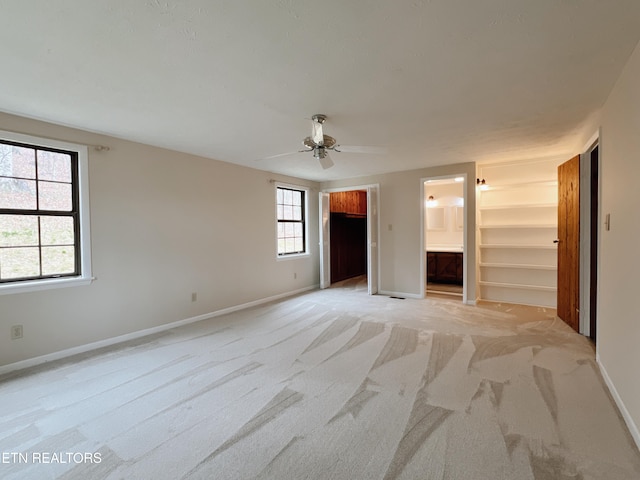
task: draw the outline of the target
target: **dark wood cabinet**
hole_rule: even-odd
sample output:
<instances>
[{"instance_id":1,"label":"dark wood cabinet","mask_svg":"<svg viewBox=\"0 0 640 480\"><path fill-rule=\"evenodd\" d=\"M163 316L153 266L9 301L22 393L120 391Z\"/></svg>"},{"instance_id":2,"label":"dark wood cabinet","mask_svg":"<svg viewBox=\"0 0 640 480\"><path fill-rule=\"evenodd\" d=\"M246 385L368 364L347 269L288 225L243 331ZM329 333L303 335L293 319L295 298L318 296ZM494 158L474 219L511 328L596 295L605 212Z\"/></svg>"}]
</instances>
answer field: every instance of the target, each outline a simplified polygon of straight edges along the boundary
<instances>
[{"instance_id":1,"label":"dark wood cabinet","mask_svg":"<svg viewBox=\"0 0 640 480\"><path fill-rule=\"evenodd\" d=\"M335 213L340 213L356 215L362 215L366 216L367 210L367 195L366 191L347 191L343 192L335 192L330 194L330 212Z\"/></svg>"},{"instance_id":2,"label":"dark wood cabinet","mask_svg":"<svg viewBox=\"0 0 640 480\"><path fill-rule=\"evenodd\" d=\"M427 252L427 282L436 283L463 285L463 252Z\"/></svg>"}]
</instances>

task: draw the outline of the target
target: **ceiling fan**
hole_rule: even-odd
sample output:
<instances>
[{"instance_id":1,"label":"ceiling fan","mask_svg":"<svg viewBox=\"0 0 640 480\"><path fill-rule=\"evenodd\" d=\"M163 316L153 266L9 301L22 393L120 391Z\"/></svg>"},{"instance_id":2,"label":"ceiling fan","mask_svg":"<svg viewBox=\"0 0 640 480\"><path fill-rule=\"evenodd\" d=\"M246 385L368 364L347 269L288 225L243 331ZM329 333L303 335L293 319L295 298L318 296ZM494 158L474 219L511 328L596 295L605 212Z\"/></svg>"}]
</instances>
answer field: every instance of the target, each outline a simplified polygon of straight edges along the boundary
<instances>
[{"instance_id":1,"label":"ceiling fan","mask_svg":"<svg viewBox=\"0 0 640 480\"><path fill-rule=\"evenodd\" d=\"M302 142L304 149L299 151L280 154L264 158L265 160L294 154L297 153L312 152L314 158L318 159L323 169L327 169L333 166L334 164L328 153L329 151L355 153L381 154L386 153L386 149L381 147L347 146L342 146L337 144L336 139L323 133L323 125L328 117L323 114L316 114L311 117L312 125L312 131L311 135L304 138Z\"/></svg>"}]
</instances>

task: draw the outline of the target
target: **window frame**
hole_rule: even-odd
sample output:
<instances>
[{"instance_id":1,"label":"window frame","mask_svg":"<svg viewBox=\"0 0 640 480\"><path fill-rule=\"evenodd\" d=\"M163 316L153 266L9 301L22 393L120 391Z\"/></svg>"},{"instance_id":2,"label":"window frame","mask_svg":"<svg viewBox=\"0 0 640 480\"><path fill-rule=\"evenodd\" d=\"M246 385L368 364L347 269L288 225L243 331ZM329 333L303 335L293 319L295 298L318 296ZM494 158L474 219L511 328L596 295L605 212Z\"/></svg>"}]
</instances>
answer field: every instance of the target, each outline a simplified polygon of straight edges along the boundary
<instances>
[{"instance_id":1,"label":"window frame","mask_svg":"<svg viewBox=\"0 0 640 480\"><path fill-rule=\"evenodd\" d=\"M74 241L77 274L70 274L57 277L49 277L8 280L0 283L0 295L14 293L23 293L47 289L86 285L93 281L91 261L90 225L88 166L88 146L12 132L0 130L0 140L8 144L16 144L29 148L72 153L74 158L71 164L75 163L75 169L72 168L72 191L76 196L75 200L77 208L77 226ZM11 213L20 213L13 210Z\"/></svg>"},{"instance_id":2,"label":"window frame","mask_svg":"<svg viewBox=\"0 0 640 480\"><path fill-rule=\"evenodd\" d=\"M275 242L276 256L277 260L284 260L309 256L308 237L308 203L309 188L301 186L283 183L276 183L274 192L275 202ZM281 222L292 223L302 223L303 237L303 251L299 252L283 253L282 254L278 252L278 243L279 239L278 232L278 226ZM278 214L278 189L297 191L302 193L302 220L300 221L279 219Z\"/></svg>"}]
</instances>

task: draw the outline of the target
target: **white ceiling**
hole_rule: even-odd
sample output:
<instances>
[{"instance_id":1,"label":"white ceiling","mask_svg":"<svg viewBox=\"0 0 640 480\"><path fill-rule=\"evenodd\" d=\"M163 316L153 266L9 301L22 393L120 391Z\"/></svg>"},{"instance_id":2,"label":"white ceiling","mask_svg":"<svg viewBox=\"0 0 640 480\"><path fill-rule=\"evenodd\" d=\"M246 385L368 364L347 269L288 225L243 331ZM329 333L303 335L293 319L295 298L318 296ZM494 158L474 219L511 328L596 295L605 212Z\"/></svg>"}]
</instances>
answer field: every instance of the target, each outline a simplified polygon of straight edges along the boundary
<instances>
[{"instance_id":1,"label":"white ceiling","mask_svg":"<svg viewBox=\"0 0 640 480\"><path fill-rule=\"evenodd\" d=\"M0 110L226 161L314 180L326 180L470 161L502 160L575 153L594 128L594 119L640 37L640 2L636 0L323 0L145 0L91 1L83 0L0 0ZM319 112L329 116L324 131L345 145L388 146L389 155L331 153L335 167L324 171L309 152L264 161L255 160L301 148L301 140L311 132L310 116Z\"/></svg>"}]
</instances>

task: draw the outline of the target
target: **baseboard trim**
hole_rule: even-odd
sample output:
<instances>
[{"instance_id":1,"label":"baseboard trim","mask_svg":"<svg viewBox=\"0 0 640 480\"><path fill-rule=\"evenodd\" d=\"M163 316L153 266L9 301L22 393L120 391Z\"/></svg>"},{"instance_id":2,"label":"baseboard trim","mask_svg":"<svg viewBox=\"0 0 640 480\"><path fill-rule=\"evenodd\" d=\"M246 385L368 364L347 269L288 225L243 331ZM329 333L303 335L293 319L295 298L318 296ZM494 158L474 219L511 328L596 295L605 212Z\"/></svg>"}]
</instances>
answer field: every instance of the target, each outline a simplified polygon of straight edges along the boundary
<instances>
[{"instance_id":1,"label":"baseboard trim","mask_svg":"<svg viewBox=\"0 0 640 480\"><path fill-rule=\"evenodd\" d=\"M635 442L638 449L640 449L640 432L613 383L600 359L599 353L596 353L596 362L599 368L603 378L617 406L620 411L632 437Z\"/></svg>"},{"instance_id":2,"label":"baseboard trim","mask_svg":"<svg viewBox=\"0 0 640 480\"><path fill-rule=\"evenodd\" d=\"M40 365L75 355L80 354L132 340L203 320L220 316L274 301L292 296L319 288L319 285L312 286L271 296L188 318L110 338L36 357L0 366L0 375L10 373L15 371Z\"/></svg>"},{"instance_id":3,"label":"baseboard trim","mask_svg":"<svg viewBox=\"0 0 640 480\"><path fill-rule=\"evenodd\" d=\"M397 297L412 298L419 299L423 298L421 295L402 292L398 292L379 290L378 294Z\"/></svg>"}]
</instances>

